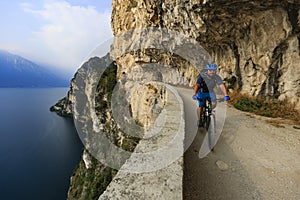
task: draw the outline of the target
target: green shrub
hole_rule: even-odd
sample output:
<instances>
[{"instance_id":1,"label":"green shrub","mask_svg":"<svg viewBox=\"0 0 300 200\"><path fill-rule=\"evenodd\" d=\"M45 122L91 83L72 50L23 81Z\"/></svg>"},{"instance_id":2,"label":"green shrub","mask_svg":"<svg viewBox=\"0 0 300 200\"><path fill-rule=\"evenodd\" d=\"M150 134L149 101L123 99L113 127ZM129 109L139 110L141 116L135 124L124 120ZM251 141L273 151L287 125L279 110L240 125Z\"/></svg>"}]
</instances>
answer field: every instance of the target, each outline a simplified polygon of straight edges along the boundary
<instances>
[{"instance_id":1,"label":"green shrub","mask_svg":"<svg viewBox=\"0 0 300 200\"><path fill-rule=\"evenodd\" d=\"M286 101L280 101L275 99L267 100L266 98L260 97L254 97L249 95L241 94L240 94L236 92L231 94L230 95L232 100L230 102L234 107L240 110L253 113L264 116L268 117L289 119L297 123L298 124L300 124L300 115L299 111L295 109L295 105L291 104Z\"/></svg>"}]
</instances>

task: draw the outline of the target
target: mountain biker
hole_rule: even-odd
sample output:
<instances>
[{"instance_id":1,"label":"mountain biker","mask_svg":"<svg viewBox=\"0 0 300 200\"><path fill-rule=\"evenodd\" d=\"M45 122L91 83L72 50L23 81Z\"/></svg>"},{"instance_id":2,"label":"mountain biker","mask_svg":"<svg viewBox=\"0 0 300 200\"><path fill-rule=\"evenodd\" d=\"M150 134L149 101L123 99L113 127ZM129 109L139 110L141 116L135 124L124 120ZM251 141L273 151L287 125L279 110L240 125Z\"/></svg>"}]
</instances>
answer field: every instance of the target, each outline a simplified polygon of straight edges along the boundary
<instances>
[{"instance_id":1,"label":"mountain biker","mask_svg":"<svg viewBox=\"0 0 300 200\"><path fill-rule=\"evenodd\" d=\"M211 98L212 102L212 108L215 108L217 103L216 100L216 96L213 90L217 85L218 85L224 95L224 100L227 101L231 99L228 95L227 90L220 76L216 74L217 69L217 65L215 63L211 63L211 64L206 65L205 70L202 70L202 71L199 76L198 75L197 81L194 87L194 94L192 98L195 100L198 100L198 106L197 110L198 120L198 127L202 127L204 123L200 120L201 114L202 116L203 107L205 102L204 99L208 97Z\"/></svg>"}]
</instances>

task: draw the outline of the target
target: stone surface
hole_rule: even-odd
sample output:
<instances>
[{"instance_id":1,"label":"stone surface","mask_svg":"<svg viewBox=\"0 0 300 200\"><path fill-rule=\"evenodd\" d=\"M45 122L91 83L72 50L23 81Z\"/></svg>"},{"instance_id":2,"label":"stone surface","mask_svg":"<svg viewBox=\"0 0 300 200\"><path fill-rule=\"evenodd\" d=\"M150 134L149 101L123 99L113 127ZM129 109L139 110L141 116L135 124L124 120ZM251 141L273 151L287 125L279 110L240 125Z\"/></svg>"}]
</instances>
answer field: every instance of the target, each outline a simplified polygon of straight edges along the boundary
<instances>
[{"instance_id":1,"label":"stone surface","mask_svg":"<svg viewBox=\"0 0 300 200\"><path fill-rule=\"evenodd\" d=\"M228 170L229 167L228 164L221 160L217 160L219 161L216 161L216 164L219 169L223 171Z\"/></svg>"}]
</instances>

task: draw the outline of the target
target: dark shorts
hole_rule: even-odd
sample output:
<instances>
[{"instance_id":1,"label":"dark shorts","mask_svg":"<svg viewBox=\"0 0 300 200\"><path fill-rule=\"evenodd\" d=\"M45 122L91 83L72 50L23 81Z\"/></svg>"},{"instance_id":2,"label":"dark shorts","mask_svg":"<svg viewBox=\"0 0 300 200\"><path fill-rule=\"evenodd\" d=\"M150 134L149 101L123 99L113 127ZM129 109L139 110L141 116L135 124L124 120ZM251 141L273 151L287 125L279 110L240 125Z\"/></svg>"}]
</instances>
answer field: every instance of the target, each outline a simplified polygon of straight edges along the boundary
<instances>
[{"instance_id":1,"label":"dark shorts","mask_svg":"<svg viewBox=\"0 0 300 200\"><path fill-rule=\"evenodd\" d=\"M200 100L198 100L198 103L199 107L203 107L205 102L204 99L207 98L212 98L210 99L214 102L216 102L216 97L215 93L211 92L213 93L204 93L198 92L198 93L197 95ZM204 100L201 100L202 99Z\"/></svg>"}]
</instances>

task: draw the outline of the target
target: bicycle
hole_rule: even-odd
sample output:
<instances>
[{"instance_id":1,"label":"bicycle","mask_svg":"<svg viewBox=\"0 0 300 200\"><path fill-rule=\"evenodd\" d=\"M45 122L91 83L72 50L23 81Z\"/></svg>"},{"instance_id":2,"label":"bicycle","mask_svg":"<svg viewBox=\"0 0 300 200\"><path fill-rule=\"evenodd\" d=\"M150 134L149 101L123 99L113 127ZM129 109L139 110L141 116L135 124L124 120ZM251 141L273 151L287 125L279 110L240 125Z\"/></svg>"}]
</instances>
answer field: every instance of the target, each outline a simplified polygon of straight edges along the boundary
<instances>
[{"instance_id":1,"label":"bicycle","mask_svg":"<svg viewBox=\"0 0 300 200\"><path fill-rule=\"evenodd\" d=\"M208 144L211 151L215 150L214 149L216 133L216 126L215 111L212 107L212 103L211 98L208 97L200 99L203 101L204 100L205 102L203 107L202 116L201 114L200 119L202 122L203 126L207 132L208 134ZM216 99L217 102L224 102L224 99ZM198 100L200 100L199 97Z\"/></svg>"}]
</instances>

